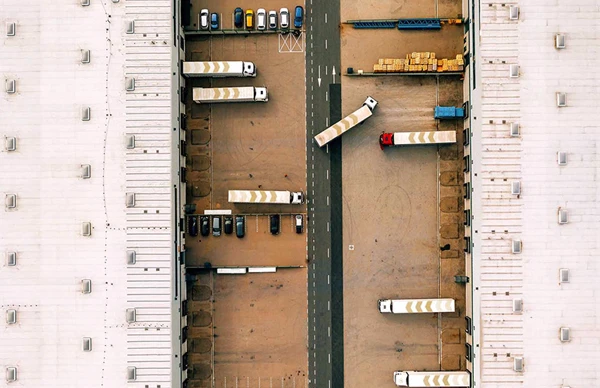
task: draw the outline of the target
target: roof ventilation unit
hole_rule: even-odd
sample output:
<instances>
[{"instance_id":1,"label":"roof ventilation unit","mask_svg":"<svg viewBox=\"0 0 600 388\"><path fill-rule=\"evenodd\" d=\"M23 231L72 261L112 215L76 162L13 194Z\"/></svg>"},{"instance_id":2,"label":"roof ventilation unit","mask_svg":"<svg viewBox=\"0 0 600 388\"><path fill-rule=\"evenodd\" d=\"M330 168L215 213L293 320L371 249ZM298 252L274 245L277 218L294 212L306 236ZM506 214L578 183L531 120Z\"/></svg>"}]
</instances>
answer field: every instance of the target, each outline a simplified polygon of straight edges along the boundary
<instances>
[{"instance_id":1,"label":"roof ventilation unit","mask_svg":"<svg viewBox=\"0 0 600 388\"><path fill-rule=\"evenodd\" d=\"M7 266L16 266L17 262L17 253L15 252L8 252L7 255Z\"/></svg>"},{"instance_id":2,"label":"roof ventilation unit","mask_svg":"<svg viewBox=\"0 0 600 388\"><path fill-rule=\"evenodd\" d=\"M131 208L131 207L135 207L135 193L126 193L126 207Z\"/></svg>"},{"instance_id":3,"label":"roof ventilation unit","mask_svg":"<svg viewBox=\"0 0 600 388\"><path fill-rule=\"evenodd\" d=\"M92 348L92 338L88 337L84 337L83 340L82 348L84 352L91 352Z\"/></svg>"},{"instance_id":4,"label":"roof ventilation unit","mask_svg":"<svg viewBox=\"0 0 600 388\"><path fill-rule=\"evenodd\" d=\"M510 136L512 137L516 137L520 136L520 127L519 123L513 122L511 123L510 124Z\"/></svg>"},{"instance_id":5,"label":"roof ventilation unit","mask_svg":"<svg viewBox=\"0 0 600 388\"><path fill-rule=\"evenodd\" d=\"M17 195L15 194L6 194L5 201L5 205L7 209L15 209L17 206Z\"/></svg>"},{"instance_id":6,"label":"roof ventilation unit","mask_svg":"<svg viewBox=\"0 0 600 388\"><path fill-rule=\"evenodd\" d=\"M81 0L81 6L89 6L90 4L90 0Z\"/></svg>"},{"instance_id":7,"label":"roof ventilation unit","mask_svg":"<svg viewBox=\"0 0 600 388\"><path fill-rule=\"evenodd\" d=\"M81 282L82 287L81 292L84 294L90 294L92 291L92 283L91 279L83 279Z\"/></svg>"},{"instance_id":8,"label":"roof ventilation unit","mask_svg":"<svg viewBox=\"0 0 600 388\"><path fill-rule=\"evenodd\" d=\"M91 57L91 55L90 50L81 50L81 63L86 64L90 63Z\"/></svg>"},{"instance_id":9,"label":"roof ventilation unit","mask_svg":"<svg viewBox=\"0 0 600 388\"><path fill-rule=\"evenodd\" d=\"M568 160L567 153L561 151L557 153L557 162L559 166L563 166L567 165Z\"/></svg>"},{"instance_id":10,"label":"roof ventilation unit","mask_svg":"<svg viewBox=\"0 0 600 388\"><path fill-rule=\"evenodd\" d=\"M512 304L512 309L514 313L522 313L523 311L523 300L521 299L513 299Z\"/></svg>"},{"instance_id":11,"label":"roof ventilation unit","mask_svg":"<svg viewBox=\"0 0 600 388\"><path fill-rule=\"evenodd\" d=\"M83 222L81 226L81 232L83 236L87 237L91 236L92 230L91 222Z\"/></svg>"},{"instance_id":12,"label":"roof ventilation unit","mask_svg":"<svg viewBox=\"0 0 600 388\"><path fill-rule=\"evenodd\" d=\"M134 308L130 308L126 310L126 319L128 323L132 323L136 322L136 309Z\"/></svg>"},{"instance_id":13,"label":"roof ventilation unit","mask_svg":"<svg viewBox=\"0 0 600 388\"><path fill-rule=\"evenodd\" d=\"M555 37L555 48L560 49L564 49L566 48L566 44L565 35L561 34L556 34Z\"/></svg>"},{"instance_id":14,"label":"roof ventilation unit","mask_svg":"<svg viewBox=\"0 0 600 388\"><path fill-rule=\"evenodd\" d=\"M91 177L91 165L87 164L83 165L81 165L82 174L82 178L85 179L90 179Z\"/></svg>"},{"instance_id":15,"label":"roof ventilation unit","mask_svg":"<svg viewBox=\"0 0 600 388\"><path fill-rule=\"evenodd\" d=\"M135 135L127 135L126 138L126 148L129 149L134 149L135 147Z\"/></svg>"},{"instance_id":16,"label":"roof ventilation unit","mask_svg":"<svg viewBox=\"0 0 600 388\"><path fill-rule=\"evenodd\" d=\"M571 340L570 335L570 328L566 327L561 327L559 337L561 342L568 342Z\"/></svg>"},{"instance_id":17,"label":"roof ventilation unit","mask_svg":"<svg viewBox=\"0 0 600 388\"><path fill-rule=\"evenodd\" d=\"M510 66L510 70L509 74L510 78L518 78L520 70L519 65L515 64L511 64Z\"/></svg>"},{"instance_id":18,"label":"roof ventilation unit","mask_svg":"<svg viewBox=\"0 0 600 388\"><path fill-rule=\"evenodd\" d=\"M5 84L7 93L12 94L16 93L16 80L11 80L7 79Z\"/></svg>"},{"instance_id":19,"label":"roof ventilation unit","mask_svg":"<svg viewBox=\"0 0 600 388\"><path fill-rule=\"evenodd\" d=\"M127 263L128 265L132 265L136 264L136 251L134 250L127 250L126 254L127 258Z\"/></svg>"},{"instance_id":20,"label":"roof ventilation unit","mask_svg":"<svg viewBox=\"0 0 600 388\"><path fill-rule=\"evenodd\" d=\"M7 367L6 370L6 382L8 383L12 382L17 381L18 378L17 373L17 367Z\"/></svg>"},{"instance_id":21,"label":"roof ventilation unit","mask_svg":"<svg viewBox=\"0 0 600 388\"><path fill-rule=\"evenodd\" d=\"M519 18L519 7L517 6L510 6L509 11L509 19L512 20L518 20Z\"/></svg>"},{"instance_id":22,"label":"roof ventilation unit","mask_svg":"<svg viewBox=\"0 0 600 388\"><path fill-rule=\"evenodd\" d=\"M522 244L521 240L512 240L511 252L514 254L520 254L522 251Z\"/></svg>"},{"instance_id":23,"label":"roof ventilation unit","mask_svg":"<svg viewBox=\"0 0 600 388\"><path fill-rule=\"evenodd\" d=\"M135 381L136 379L136 367L127 367L127 380L130 381ZM114 0L113 1L114 3Z\"/></svg>"},{"instance_id":24,"label":"roof ventilation unit","mask_svg":"<svg viewBox=\"0 0 600 388\"><path fill-rule=\"evenodd\" d=\"M126 78L126 91L134 91L135 89L135 78L131 77L127 77L129 78Z\"/></svg>"},{"instance_id":25,"label":"roof ventilation unit","mask_svg":"<svg viewBox=\"0 0 600 388\"><path fill-rule=\"evenodd\" d=\"M81 110L81 120L84 121L90 121L91 117L91 108L89 107L82 107Z\"/></svg>"},{"instance_id":26,"label":"roof ventilation unit","mask_svg":"<svg viewBox=\"0 0 600 388\"><path fill-rule=\"evenodd\" d=\"M17 140L16 137L7 137L5 140L5 147L6 151L16 151L17 144Z\"/></svg>"},{"instance_id":27,"label":"roof ventilation unit","mask_svg":"<svg viewBox=\"0 0 600 388\"><path fill-rule=\"evenodd\" d=\"M135 32L135 21L129 21L127 24L127 29L126 33L129 34L134 34Z\"/></svg>"},{"instance_id":28,"label":"roof ventilation unit","mask_svg":"<svg viewBox=\"0 0 600 388\"><path fill-rule=\"evenodd\" d=\"M17 321L17 310L13 309L8 309L7 311L6 318L7 324L15 324Z\"/></svg>"},{"instance_id":29,"label":"roof ventilation unit","mask_svg":"<svg viewBox=\"0 0 600 388\"><path fill-rule=\"evenodd\" d=\"M569 269L563 268L559 270L559 280L561 284L564 283L569 283Z\"/></svg>"},{"instance_id":30,"label":"roof ventilation unit","mask_svg":"<svg viewBox=\"0 0 600 388\"><path fill-rule=\"evenodd\" d=\"M511 182L511 194L514 195L520 195L521 193L521 182L517 180Z\"/></svg>"},{"instance_id":31,"label":"roof ventilation unit","mask_svg":"<svg viewBox=\"0 0 600 388\"><path fill-rule=\"evenodd\" d=\"M558 210L558 224L567 224L568 222L568 211L559 207Z\"/></svg>"},{"instance_id":32,"label":"roof ventilation unit","mask_svg":"<svg viewBox=\"0 0 600 388\"><path fill-rule=\"evenodd\" d=\"M567 105L567 98L566 93L562 92L557 92L556 95L556 100L557 98L556 104L557 102L557 107L566 107Z\"/></svg>"},{"instance_id":33,"label":"roof ventilation unit","mask_svg":"<svg viewBox=\"0 0 600 388\"><path fill-rule=\"evenodd\" d=\"M7 22L6 25L6 35L9 36L15 36L16 34L16 23L12 22Z\"/></svg>"},{"instance_id":34,"label":"roof ventilation unit","mask_svg":"<svg viewBox=\"0 0 600 388\"><path fill-rule=\"evenodd\" d=\"M516 372L523 372L524 366L524 361L523 357L515 357L514 360L513 370Z\"/></svg>"}]
</instances>

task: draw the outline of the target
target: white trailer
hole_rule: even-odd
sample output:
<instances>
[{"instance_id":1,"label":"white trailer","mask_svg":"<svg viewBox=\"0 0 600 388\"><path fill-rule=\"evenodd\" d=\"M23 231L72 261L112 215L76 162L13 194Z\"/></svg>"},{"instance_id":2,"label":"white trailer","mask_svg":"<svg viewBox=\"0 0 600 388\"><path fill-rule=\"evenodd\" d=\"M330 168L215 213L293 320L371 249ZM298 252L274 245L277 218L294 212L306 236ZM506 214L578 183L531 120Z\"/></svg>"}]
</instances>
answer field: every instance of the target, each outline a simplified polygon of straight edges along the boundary
<instances>
[{"instance_id":1,"label":"white trailer","mask_svg":"<svg viewBox=\"0 0 600 388\"><path fill-rule=\"evenodd\" d=\"M231 203L255 203L288 204L299 204L303 203L304 197L302 192L279 191L247 190L228 190L228 201Z\"/></svg>"},{"instance_id":2,"label":"white trailer","mask_svg":"<svg viewBox=\"0 0 600 388\"><path fill-rule=\"evenodd\" d=\"M456 143L456 135L455 131L428 131L426 132L408 132L382 133L380 136L380 145L382 149L387 146L412 145L439 144Z\"/></svg>"},{"instance_id":3,"label":"white trailer","mask_svg":"<svg viewBox=\"0 0 600 388\"><path fill-rule=\"evenodd\" d=\"M189 77L256 77L256 68L253 62L233 61L225 61L215 62L183 62L182 71L183 75Z\"/></svg>"},{"instance_id":4,"label":"white trailer","mask_svg":"<svg viewBox=\"0 0 600 388\"><path fill-rule=\"evenodd\" d=\"M210 103L233 102L248 102L259 101L264 102L268 101L268 93L266 87L231 87L227 88L193 88L193 100L197 103Z\"/></svg>"},{"instance_id":5,"label":"white trailer","mask_svg":"<svg viewBox=\"0 0 600 388\"><path fill-rule=\"evenodd\" d=\"M432 371L428 372L406 371L396 371L394 374L394 383L400 387L470 387L470 373L466 371Z\"/></svg>"},{"instance_id":6,"label":"white trailer","mask_svg":"<svg viewBox=\"0 0 600 388\"><path fill-rule=\"evenodd\" d=\"M369 96L360 108L333 125L323 131L314 137L319 146L321 147L328 143L352 128L361 123L371 116L378 103L376 100Z\"/></svg>"},{"instance_id":7,"label":"white trailer","mask_svg":"<svg viewBox=\"0 0 600 388\"><path fill-rule=\"evenodd\" d=\"M455 303L454 299L445 298L447 299L408 299L402 300L382 299L378 300L378 308L381 313L392 313L396 314L413 313L430 313L455 312Z\"/></svg>"}]
</instances>

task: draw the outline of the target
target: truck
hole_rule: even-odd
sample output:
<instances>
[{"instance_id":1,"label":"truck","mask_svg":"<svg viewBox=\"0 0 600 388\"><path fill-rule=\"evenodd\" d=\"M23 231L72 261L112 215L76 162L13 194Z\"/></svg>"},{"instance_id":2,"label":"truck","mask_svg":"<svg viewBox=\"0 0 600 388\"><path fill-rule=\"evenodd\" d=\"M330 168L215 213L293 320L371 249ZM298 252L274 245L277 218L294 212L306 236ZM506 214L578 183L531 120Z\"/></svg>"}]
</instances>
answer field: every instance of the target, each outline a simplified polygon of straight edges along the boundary
<instances>
[{"instance_id":1,"label":"truck","mask_svg":"<svg viewBox=\"0 0 600 388\"><path fill-rule=\"evenodd\" d=\"M187 77L256 77L256 68L253 62L237 61L215 61L213 62L183 62L182 69L183 75Z\"/></svg>"},{"instance_id":2,"label":"truck","mask_svg":"<svg viewBox=\"0 0 600 388\"><path fill-rule=\"evenodd\" d=\"M268 92L266 87L248 87L235 87L213 88L193 88L193 100L197 103L210 103L233 102L252 102L257 101L264 102L268 102Z\"/></svg>"},{"instance_id":3,"label":"truck","mask_svg":"<svg viewBox=\"0 0 600 388\"><path fill-rule=\"evenodd\" d=\"M378 308L380 313L392 313L396 314L411 313L430 313L453 312L455 311L455 303L454 299L445 298L447 299L406 299L402 300L382 299L378 299Z\"/></svg>"},{"instance_id":4,"label":"truck","mask_svg":"<svg viewBox=\"0 0 600 388\"><path fill-rule=\"evenodd\" d=\"M363 122L372 115L378 103L376 100L369 96L368 96L362 106L357 110L315 136L314 138L319 146L322 147L331 141L357 125Z\"/></svg>"},{"instance_id":5,"label":"truck","mask_svg":"<svg viewBox=\"0 0 600 388\"><path fill-rule=\"evenodd\" d=\"M387 133L385 132L380 135L379 141L380 147L382 150L386 147L392 146L407 145L439 144L454 143L456 142L456 133L453 131L428 131L424 132L405 132Z\"/></svg>"},{"instance_id":6,"label":"truck","mask_svg":"<svg viewBox=\"0 0 600 388\"><path fill-rule=\"evenodd\" d=\"M302 192L278 191L254 190L228 190L228 201L231 203L259 203L282 204L301 204L304 200L304 196Z\"/></svg>"},{"instance_id":7,"label":"truck","mask_svg":"<svg viewBox=\"0 0 600 388\"><path fill-rule=\"evenodd\" d=\"M400 387L470 387L470 373L467 371L427 371L423 372L411 371L394 371L394 383Z\"/></svg>"},{"instance_id":8,"label":"truck","mask_svg":"<svg viewBox=\"0 0 600 388\"><path fill-rule=\"evenodd\" d=\"M464 118L464 108L436 106L434 112L434 119L457 119Z\"/></svg>"}]
</instances>

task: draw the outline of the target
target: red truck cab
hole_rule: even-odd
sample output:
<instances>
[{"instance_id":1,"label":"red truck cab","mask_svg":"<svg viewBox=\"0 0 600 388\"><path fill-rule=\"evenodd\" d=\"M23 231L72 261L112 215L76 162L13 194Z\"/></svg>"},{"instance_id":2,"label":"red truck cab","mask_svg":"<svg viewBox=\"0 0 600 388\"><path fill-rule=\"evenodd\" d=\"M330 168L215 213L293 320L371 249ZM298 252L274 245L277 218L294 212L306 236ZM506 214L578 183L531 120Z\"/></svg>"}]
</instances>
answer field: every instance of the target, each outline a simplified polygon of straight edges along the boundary
<instances>
[{"instance_id":1,"label":"red truck cab","mask_svg":"<svg viewBox=\"0 0 600 388\"><path fill-rule=\"evenodd\" d=\"M394 145L393 140L393 133L385 133L385 132L381 134L379 140L380 147L383 151L384 147L385 147Z\"/></svg>"}]
</instances>

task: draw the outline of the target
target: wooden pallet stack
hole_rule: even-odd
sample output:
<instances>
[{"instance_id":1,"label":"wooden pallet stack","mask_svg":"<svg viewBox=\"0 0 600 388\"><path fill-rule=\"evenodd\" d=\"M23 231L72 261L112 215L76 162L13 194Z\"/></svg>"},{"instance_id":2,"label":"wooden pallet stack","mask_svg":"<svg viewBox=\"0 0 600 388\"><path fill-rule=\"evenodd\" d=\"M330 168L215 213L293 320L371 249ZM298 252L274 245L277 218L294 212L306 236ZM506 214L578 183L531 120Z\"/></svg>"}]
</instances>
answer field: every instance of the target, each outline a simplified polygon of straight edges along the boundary
<instances>
[{"instance_id":1,"label":"wooden pallet stack","mask_svg":"<svg viewBox=\"0 0 600 388\"><path fill-rule=\"evenodd\" d=\"M400 59L394 58L383 58L378 60L378 63L373 65L373 73L380 73L425 72L455 72L464 70L464 60L462 54L458 54L454 59L443 58L443 59L436 58L435 52L413 52Z\"/></svg>"}]
</instances>

